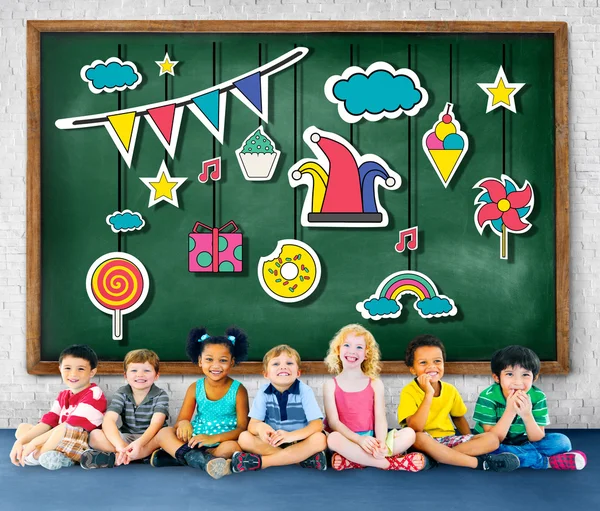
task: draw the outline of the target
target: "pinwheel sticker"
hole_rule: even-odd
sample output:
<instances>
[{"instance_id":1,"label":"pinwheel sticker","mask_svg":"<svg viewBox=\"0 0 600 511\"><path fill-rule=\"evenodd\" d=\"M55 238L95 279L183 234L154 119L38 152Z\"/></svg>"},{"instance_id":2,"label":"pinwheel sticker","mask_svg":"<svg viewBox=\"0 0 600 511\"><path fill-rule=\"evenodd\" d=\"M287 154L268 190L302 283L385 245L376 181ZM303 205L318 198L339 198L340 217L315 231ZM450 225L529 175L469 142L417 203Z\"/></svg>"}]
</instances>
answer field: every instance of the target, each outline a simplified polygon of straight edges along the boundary
<instances>
[{"instance_id":1,"label":"pinwheel sticker","mask_svg":"<svg viewBox=\"0 0 600 511\"><path fill-rule=\"evenodd\" d=\"M479 188L483 190L475 200L475 205L479 204L474 216L475 224L481 235L488 224L494 233L500 237L500 257L504 260L508 259L508 233L521 234L526 232L533 226L526 220L534 207L534 196L532 187L527 180L520 190L513 180L506 175L502 175L500 180L495 178L485 178L479 181L473 188Z\"/></svg>"}]
</instances>

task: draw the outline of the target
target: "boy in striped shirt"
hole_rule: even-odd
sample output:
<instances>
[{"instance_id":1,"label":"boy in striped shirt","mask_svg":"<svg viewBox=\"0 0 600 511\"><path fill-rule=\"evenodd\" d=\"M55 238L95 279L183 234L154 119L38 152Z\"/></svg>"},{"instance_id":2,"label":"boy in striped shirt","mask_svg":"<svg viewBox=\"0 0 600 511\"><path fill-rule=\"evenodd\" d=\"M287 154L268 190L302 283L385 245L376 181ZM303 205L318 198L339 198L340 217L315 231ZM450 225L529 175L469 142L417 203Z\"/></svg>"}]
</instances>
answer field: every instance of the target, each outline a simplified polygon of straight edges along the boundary
<instances>
[{"instance_id":1,"label":"boy in striped shirt","mask_svg":"<svg viewBox=\"0 0 600 511\"><path fill-rule=\"evenodd\" d=\"M124 360L124 374L127 384L117 390L108 407L102 423L102 429L91 433L89 443L91 448L82 454L80 463L83 469L109 468L147 457L160 447L155 437L160 430L167 425L169 400L166 392L153 384L159 378L159 358L155 352L145 349L139 349L128 352ZM118 429L117 422L120 416L123 425Z\"/></svg>"},{"instance_id":2,"label":"boy in striped shirt","mask_svg":"<svg viewBox=\"0 0 600 511\"><path fill-rule=\"evenodd\" d=\"M93 349L86 345L72 345L62 351L59 357L59 368L62 379L67 389L60 392L49 412L45 414L37 425L22 424L18 427L15 435L17 439L10 453L11 462L16 465L40 465L47 469L54 470L70 466L79 461L82 454L88 447L89 433L100 426L106 406L106 400L101 389L90 381L97 371L98 358Z\"/></svg>"},{"instance_id":3,"label":"boy in striped shirt","mask_svg":"<svg viewBox=\"0 0 600 511\"><path fill-rule=\"evenodd\" d=\"M492 355L491 368L495 383L482 392L477 401L473 418L476 423L475 432L493 432L498 436L501 443L496 453L512 453L518 456L521 468L568 470L580 470L586 466L586 455L579 451L571 451L571 442L565 435L558 433L546 433L545 428L549 423L549 419L545 394L532 384L537 380L540 370L540 358L530 349L522 346L512 345L499 350Z\"/></svg>"}]
</instances>

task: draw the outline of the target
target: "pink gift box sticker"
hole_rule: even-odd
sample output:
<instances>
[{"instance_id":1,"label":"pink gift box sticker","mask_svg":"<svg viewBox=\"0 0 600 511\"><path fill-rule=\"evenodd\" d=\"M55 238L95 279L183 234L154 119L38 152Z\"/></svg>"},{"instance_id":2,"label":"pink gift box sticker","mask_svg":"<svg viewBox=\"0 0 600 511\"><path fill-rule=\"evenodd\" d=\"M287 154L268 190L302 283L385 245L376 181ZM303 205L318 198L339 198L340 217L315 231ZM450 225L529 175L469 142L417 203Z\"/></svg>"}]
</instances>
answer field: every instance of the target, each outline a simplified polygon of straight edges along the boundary
<instances>
[{"instance_id":1,"label":"pink gift box sticker","mask_svg":"<svg viewBox=\"0 0 600 511\"><path fill-rule=\"evenodd\" d=\"M219 228L211 227L200 222L196 222L193 229L188 238L189 246L188 268L190 272L208 272L221 273L242 271L242 233L237 232L239 227L231 220ZM222 232L229 227L234 229L229 232ZM210 232L197 232L201 229L205 229Z\"/></svg>"}]
</instances>

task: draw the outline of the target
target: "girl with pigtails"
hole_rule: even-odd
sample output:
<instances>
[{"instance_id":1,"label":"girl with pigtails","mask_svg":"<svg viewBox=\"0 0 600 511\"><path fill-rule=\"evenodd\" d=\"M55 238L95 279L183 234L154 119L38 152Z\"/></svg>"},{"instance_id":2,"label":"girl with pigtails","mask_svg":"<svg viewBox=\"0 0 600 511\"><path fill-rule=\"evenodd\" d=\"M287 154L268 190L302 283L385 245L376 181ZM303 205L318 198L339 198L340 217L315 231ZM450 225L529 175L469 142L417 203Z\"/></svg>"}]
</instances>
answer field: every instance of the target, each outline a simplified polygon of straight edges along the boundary
<instances>
[{"instance_id":1,"label":"girl with pigtails","mask_svg":"<svg viewBox=\"0 0 600 511\"><path fill-rule=\"evenodd\" d=\"M210 336L204 327L192 329L188 338L186 353L193 363L198 364L205 376L191 384L187 391L177 420L173 427L163 429L156 437L161 448L153 453L151 463L154 467L179 465L184 465L205 470L211 477L218 479L231 473L230 464L233 453L240 450L237 440L241 432L247 430L249 407L247 389L239 382L229 377L230 370L237 364L247 359L248 343L246 334L238 328L229 327L223 336Z\"/></svg>"}]
</instances>

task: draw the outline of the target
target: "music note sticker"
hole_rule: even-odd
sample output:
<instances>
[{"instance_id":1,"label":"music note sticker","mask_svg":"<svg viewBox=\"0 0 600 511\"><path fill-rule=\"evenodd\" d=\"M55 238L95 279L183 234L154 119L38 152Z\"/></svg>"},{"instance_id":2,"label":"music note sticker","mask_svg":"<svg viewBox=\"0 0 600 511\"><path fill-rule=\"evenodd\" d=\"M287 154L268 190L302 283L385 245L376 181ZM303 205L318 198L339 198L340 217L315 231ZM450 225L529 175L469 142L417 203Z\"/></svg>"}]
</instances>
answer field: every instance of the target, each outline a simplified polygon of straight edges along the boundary
<instances>
[{"instance_id":1,"label":"music note sticker","mask_svg":"<svg viewBox=\"0 0 600 511\"><path fill-rule=\"evenodd\" d=\"M203 161L202 166L202 173L198 177L199 183L204 183L208 182L210 176L213 181L217 181L221 179L221 157L217 157L212 159Z\"/></svg>"},{"instance_id":2,"label":"music note sticker","mask_svg":"<svg viewBox=\"0 0 600 511\"><path fill-rule=\"evenodd\" d=\"M395 250L399 253L401 253L407 248L412 251L417 250L418 246L418 225L404 230L399 231L399 242L395 246Z\"/></svg>"}]
</instances>

